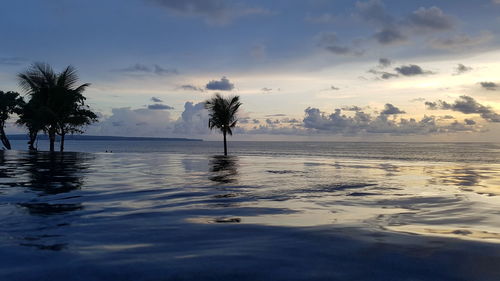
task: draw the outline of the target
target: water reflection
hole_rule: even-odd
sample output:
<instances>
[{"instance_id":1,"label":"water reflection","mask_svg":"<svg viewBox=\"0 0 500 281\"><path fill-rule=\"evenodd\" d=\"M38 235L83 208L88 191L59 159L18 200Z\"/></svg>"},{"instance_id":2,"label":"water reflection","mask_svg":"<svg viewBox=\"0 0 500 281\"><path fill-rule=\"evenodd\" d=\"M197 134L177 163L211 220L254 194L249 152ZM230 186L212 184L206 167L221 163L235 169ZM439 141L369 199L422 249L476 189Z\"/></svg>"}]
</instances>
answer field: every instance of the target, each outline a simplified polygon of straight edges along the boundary
<instances>
[{"instance_id":1,"label":"water reflection","mask_svg":"<svg viewBox=\"0 0 500 281\"><path fill-rule=\"evenodd\" d=\"M81 203L67 203L59 202L55 203L51 202L49 195L55 195L69 192L80 189L84 183L84 176L85 172L88 168L88 160L90 156L78 153L38 153L27 153L19 160L26 173L27 181L24 185L33 191L35 191L40 197L44 196L43 201L50 201L48 202L42 202L38 199L33 202L27 202L19 203L18 206L27 209L30 214L35 215L51 215L62 214L82 209L83 207ZM78 196L74 196L66 199L73 199L78 198Z\"/></svg>"},{"instance_id":2,"label":"water reflection","mask_svg":"<svg viewBox=\"0 0 500 281\"><path fill-rule=\"evenodd\" d=\"M238 174L238 167L239 159L235 156L213 156L210 160L210 174L209 179L215 182L224 184L237 182Z\"/></svg>"},{"instance_id":3,"label":"water reflection","mask_svg":"<svg viewBox=\"0 0 500 281\"><path fill-rule=\"evenodd\" d=\"M88 167L85 161L87 157L83 154L77 153L39 153L27 153L19 160L21 165L25 170L28 179L27 186L31 189L38 192L43 195L66 193L75 190L80 189L83 184L83 173Z\"/></svg>"}]
</instances>

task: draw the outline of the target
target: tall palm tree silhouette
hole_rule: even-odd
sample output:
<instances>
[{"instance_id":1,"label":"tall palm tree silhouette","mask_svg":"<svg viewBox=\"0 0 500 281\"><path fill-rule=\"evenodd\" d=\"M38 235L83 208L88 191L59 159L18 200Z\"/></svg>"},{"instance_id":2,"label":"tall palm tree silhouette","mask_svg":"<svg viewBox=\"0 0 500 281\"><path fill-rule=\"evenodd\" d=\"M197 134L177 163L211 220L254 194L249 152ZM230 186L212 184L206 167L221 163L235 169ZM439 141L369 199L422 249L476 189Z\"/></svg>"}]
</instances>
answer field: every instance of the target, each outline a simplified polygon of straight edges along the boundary
<instances>
[{"instance_id":1,"label":"tall palm tree silhouette","mask_svg":"<svg viewBox=\"0 0 500 281\"><path fill-rule=\"evenodd\" d=\"M223 133L224 147L224 155L227 156L227 143L226 136L227 134L232 135L232 128L236 127L237 119L237 113L239 109L242 104L239 100L240 100L239 96L235 96L226 98L222 97L220 94L216 94L215 96L205 102L205 108L209 110L209 121L208 125L211 130L215 128L219 129Z\"/></svg>"}]
</instances>

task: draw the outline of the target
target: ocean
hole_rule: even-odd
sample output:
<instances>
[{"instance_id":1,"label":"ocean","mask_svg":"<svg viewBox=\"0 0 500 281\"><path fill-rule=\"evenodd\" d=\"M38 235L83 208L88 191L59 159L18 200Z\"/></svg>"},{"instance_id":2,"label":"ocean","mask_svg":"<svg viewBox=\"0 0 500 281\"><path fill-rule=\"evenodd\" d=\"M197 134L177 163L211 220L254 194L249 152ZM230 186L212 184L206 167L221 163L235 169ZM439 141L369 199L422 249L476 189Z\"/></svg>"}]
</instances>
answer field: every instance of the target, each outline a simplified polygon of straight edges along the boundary
<instances>
[{"instance_id":1,"label":"ocean","mask_svg":"<svg viewBox=\"0 0 500 281\"><path fill-rule=\"evenodd\" d=\"M65 153L27 153L25 141L13 141L14 151L0 152L0 280L385 280L500 280L500 145L491 143L390 143L266 142L229 142L229 157L221 156L222 142L130 141L67 141ZM39 148L49 146L41 140Z\"/></svg>"}]
</instances>

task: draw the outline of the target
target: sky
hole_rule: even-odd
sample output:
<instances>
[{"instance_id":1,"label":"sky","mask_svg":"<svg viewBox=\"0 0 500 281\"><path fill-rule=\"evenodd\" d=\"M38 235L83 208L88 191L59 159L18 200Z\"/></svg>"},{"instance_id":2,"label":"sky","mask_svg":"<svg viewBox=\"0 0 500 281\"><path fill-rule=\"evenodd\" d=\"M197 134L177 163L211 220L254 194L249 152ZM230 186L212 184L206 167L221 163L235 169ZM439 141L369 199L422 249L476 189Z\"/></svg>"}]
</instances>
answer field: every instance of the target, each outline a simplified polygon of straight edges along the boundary
<instances>
[{"instance_id":1,"label":"sky","mask_svg":"<svg viewBox=\"0 0 500 281\"><path fill-rule=\"evenodd\" d=\"M16 76L34 62L47 62L58 72L69 64L77 68L82 82L92 84L85 93L89 105L100 117L98 123L87 128L87 134L98 135L166 137L189 137L216 140L221 135L208 129L208 115L202 103L216 93L226 96L239 95L243 104L232 140L393 141L499 141L500 131L500 0L431 0L414 1L374 0L360 1L328 0L234 0L19 0L3 3L0 12L0 90L21 92ZM24 129L12 125L13 119L7 129L7 133L21 133Z\"/></svg>"}]
</instances>

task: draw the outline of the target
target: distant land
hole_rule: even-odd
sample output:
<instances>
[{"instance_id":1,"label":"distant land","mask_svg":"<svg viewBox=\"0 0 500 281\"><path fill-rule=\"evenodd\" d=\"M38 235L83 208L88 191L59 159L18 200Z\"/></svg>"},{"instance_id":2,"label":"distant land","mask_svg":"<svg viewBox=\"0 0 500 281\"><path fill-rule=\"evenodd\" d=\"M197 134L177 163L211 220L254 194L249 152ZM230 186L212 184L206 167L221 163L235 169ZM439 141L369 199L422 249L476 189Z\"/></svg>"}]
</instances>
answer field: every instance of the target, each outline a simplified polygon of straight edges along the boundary
<instances>
[{"instance_id":1,"label":"distant land","mask_svg":"<svg viewBox=\"0 0 500 281\"><path fill-rule=\"evenodd\" d=\"M104 136L82 135L67 135L65 138L66 141L71 141L75 140L82 141L204 141L201 139L179 138L170 138L148 137L134 137L112 136ZM8 135L9 140L28 140L28 136L23 134L17 134L13 135ZM38 138L40 140L48 140L48 135L39 135ZM57 139L59 142L59 137Z\"/></svg>"}]
</instances>

